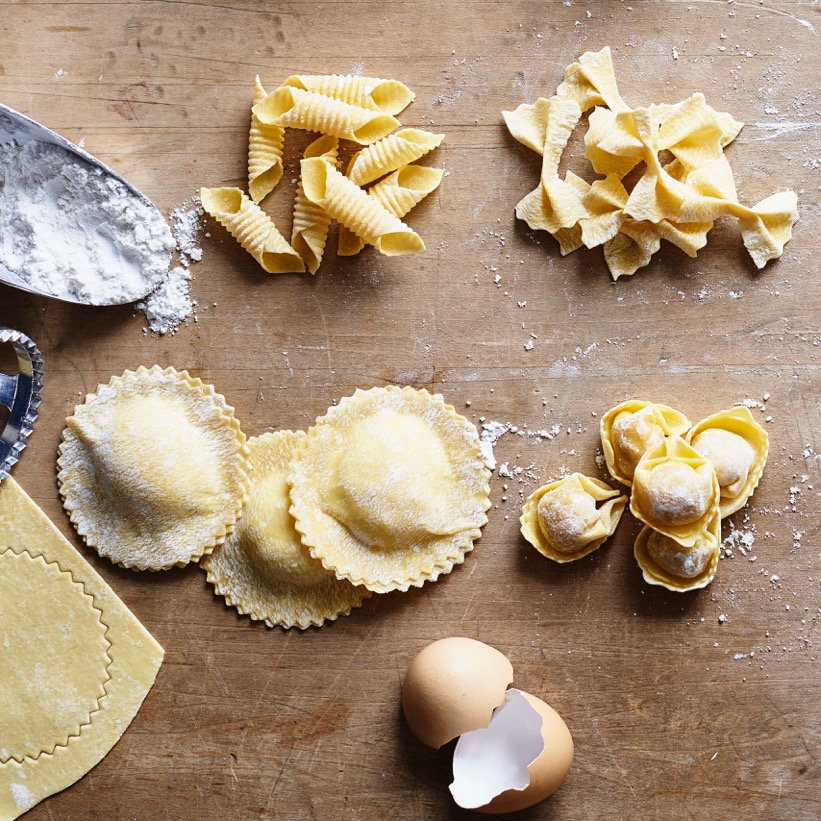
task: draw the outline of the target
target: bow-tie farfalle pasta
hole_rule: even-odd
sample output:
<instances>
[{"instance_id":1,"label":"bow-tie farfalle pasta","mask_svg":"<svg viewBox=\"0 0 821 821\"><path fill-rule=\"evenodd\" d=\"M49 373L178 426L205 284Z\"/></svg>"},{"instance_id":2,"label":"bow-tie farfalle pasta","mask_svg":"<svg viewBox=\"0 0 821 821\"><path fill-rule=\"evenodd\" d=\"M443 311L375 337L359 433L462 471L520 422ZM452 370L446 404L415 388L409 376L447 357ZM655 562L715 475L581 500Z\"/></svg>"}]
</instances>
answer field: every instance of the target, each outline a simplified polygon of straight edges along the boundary
<instances>
[{"instance_id":1,"label":"bow-tie farfalle pasta","mask_svg":"<svg viewBox=\"0 0 821 821\"><path fill-rule=\"evenodd\" d=\"M629 276L648 263L664 239L692 257L705 245L714 221L723 215L737 218L744 244L758 269L782 254L798 215L796 193L789 191L777 192L751 207L739 203L732 172L723 150L743 128L729 113L715 111L699 92L678 103L630 108L619 94L609 47L597 52L586 52L566 70L555 96L502 113L512 137L543 156L540 185L516 206L516 215L533 229L549 231L559 243L562 256L580 247L602 247L612 277ZM606 179L590 183L568 171L563 181L558 174L559 161L582 114L590 109L584 154L595 172ZM635 169L639 179L627 178ZM665 154L673 157L672 162L663 161Z\"/></svg>"},{"instance_id":2,"label":"bow-tie farfalle pasta","mask_svg":"<svg viewBox=\"0 0 821 821\"><path fill-rule=\"evenodd\" d=\"M202 188L202 208L224 226L268 273L316 273L322 260L333 219L340 223L337 256L354 256L368 243L388 257L426 250L421 237L401 221L415 205L438 187L443 175L441 170L413 164L441 144L445 136L410 127L392 133L401 123L395 118L416 96L400 81L332 74L328 75L293 75L270 94L256 77L248 149L248 197L240 188ZM283 155L285 136L289 128L321 133L304 151L296 186L290 244L260 204L279 184L284 172ZM343 144L345 140L359 147L355 154ZM341 158L348 172L341 174L336 167Z\"/></svg>"}]
</instances>

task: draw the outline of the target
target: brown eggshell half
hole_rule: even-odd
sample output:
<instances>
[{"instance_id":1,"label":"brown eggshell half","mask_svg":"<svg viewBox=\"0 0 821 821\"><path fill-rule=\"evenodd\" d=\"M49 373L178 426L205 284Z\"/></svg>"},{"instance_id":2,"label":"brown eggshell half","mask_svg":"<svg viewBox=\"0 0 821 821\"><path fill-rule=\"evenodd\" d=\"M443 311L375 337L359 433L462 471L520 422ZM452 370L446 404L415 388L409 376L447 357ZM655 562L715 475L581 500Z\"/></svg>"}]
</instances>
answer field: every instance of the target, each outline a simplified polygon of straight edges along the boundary
<instances>
[{"instance_id":1,"label":"brown eggshell half","mask_svg":"<svg viewBox=\"0 0 821 821\"><path fill-rule=\"evenodd\" d=\"M432 643L423 649L411 663L402 687L402 700L403 710L410 729L419 740L431 747L438 748L465 732L486 727L495 708L505 701L505 692L514 677L511 662L495 648L473 639L461 637L449 637Z\"/></svg>"},{"instance_id":2,"label":"brown eggshell half","mask_svg":"<svg viewBox=\"0 0 821 821\"><path fill-rule=\"evenodd\" d=\"M531 783L523 790L507 790L497 796L489 803L474 811L485 814L502 814L527 808L547 798L564 782L570 770L574 753L574 745L569 729L559 714L541 699L524 692L522 694L542 719L541 733L544 744L543 752L527 767Z\"/></svg>"}]
</instances>

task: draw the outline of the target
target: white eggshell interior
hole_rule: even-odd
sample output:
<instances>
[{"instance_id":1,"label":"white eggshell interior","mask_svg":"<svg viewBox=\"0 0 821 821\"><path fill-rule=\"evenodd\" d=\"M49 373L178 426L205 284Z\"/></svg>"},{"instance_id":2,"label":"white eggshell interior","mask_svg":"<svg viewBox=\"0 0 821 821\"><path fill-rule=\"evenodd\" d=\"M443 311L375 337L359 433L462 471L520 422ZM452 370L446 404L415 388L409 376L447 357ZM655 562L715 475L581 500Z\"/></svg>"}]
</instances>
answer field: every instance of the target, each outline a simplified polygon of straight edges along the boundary
<instances>
[{"instance_id":1,"label":"white eggshell interior","mask_svg":"<svg viewBox=\"0 0 821 821\"><path fill-rule=\"evenodd\" d=\"M527 701L520 690L510 688L505 695L505 702L495 709L487 727L464 733L459 739L454 753L453 766L454 781L449 788L458 806L467 809L475 809L486 805L498 795L509 789L523 790L530 782L528 767L543 753L544 743L541 732L543 718Z\"/></svg>"}]
</instances>

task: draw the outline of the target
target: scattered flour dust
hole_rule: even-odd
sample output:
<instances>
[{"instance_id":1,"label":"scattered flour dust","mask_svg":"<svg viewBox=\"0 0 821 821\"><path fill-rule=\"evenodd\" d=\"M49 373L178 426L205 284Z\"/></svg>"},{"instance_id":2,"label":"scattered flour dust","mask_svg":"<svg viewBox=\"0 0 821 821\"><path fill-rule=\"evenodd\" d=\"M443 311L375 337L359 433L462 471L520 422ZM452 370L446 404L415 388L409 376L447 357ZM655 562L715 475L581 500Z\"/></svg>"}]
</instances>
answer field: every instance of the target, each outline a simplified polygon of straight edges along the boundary
<instances>
[{"instance_id":1,"label":"scattered flour dust","mask_svg":"<svg viewBox=\"0 0 821 821\"><path fill-rule=\"evenodd\" d=\"M170 215L174 239L179 258L178 263L170 269L166 278L144 301L138 303L137 308L145 314L150 331L163 335L175 332L180 324L190 319L194 314L196 303L190 296L189 287L191 279L189 264L199 262L202 258L202 250L200 240L203 213L199 199L195 197L173 210Z\"/></svg>"},{"instance_id":2,"label":"scattered flour dust","mask_svg":"<svg viewBox=\"0 0 821 821\"><path fill-rule=\"evenodd\" d=\"M18 807L23 810L31 809L37 802L33 795L25 785L17 783L11 783L11 793Z\"/></svg>"}]
</instances>

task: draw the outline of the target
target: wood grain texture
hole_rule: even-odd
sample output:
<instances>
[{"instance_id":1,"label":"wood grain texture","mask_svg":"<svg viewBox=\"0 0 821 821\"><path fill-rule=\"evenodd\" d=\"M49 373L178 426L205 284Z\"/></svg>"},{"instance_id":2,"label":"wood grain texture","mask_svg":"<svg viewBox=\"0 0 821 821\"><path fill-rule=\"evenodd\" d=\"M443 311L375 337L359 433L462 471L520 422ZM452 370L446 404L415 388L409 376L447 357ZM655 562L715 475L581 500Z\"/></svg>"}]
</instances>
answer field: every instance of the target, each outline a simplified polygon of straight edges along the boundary
<instances>
[{"instance_id":1,"label":"wood grain texture","mask_svg":"<svg viewBox=\"0 0 821 821\"><path fill-rule=\"evenodd\" d=\"M26 819L215 821L219 819L452 819L472 817L455 809L447 792L450 750L427 751L410 736L400 716L398 688L409 661L427 642L448 635L468 635L495 645L512 659L518 686L547 700L564 716L576 740L576 760L567 783L551 798L518 818L817 821L821 815L821 543L818 523L821 367L819 5L809 2L718 0L525 2L189 2L3 3L0 99L74 140L122 172L168 213L203 186L244 185L249 108L255 73L271 88L292 73L355 72L400 79L418 94L401 123L448 134L428 161L447 170L441 188L407 217L429 248L417 257L337 259L330 249L317 276L265 276L214 223L193 273L198 319L172 336L153 338L130 308L94 309L63 305L0 287L0 323L26 331L43 347L47 379L41 418L15 476L167 649L158 682L121 742L85 779L30 811ZM497 442L496 457L519 475L493 478L490 520L473 554L447 578L409 593L379 596L327 629L288 633L252 624L216 599L197 566L149 575L117 569L80 545L58 501L54 462L65 417L89 390L127 368L156 363L190 369L227 396L249 436L284 427L303 428L353 388L395 383L434 389L474 421L495 420L517 427ZM538 180L539 160L507 135L499 112L554 92L567 63L609 43L624 96L633 105L682 99L694 91L748 124L727 151L743 201L753 203L781 188L798 189L801 217L783 258L758 273L748 258L735 225L722 220L695 261L669 246L633 278L612 285L599 250L559 257L555 242L514 222L513 206ZM754 535L755 563L736 548L707 590L681 596L644 586L630 549L638 526L626 515L613 541L577 565L555 567L522 543L517 520L524 497L565 468L601 475L596 463L598 417L615 403L635 395L678 406L694 420L745 399L765 404L771 461L750 507L731 518L735 529ZM282 188L265 205L286 232L302 136L289 135ZM561 426L554 439L525 434Z\"/></svg>"}]
</instances>

